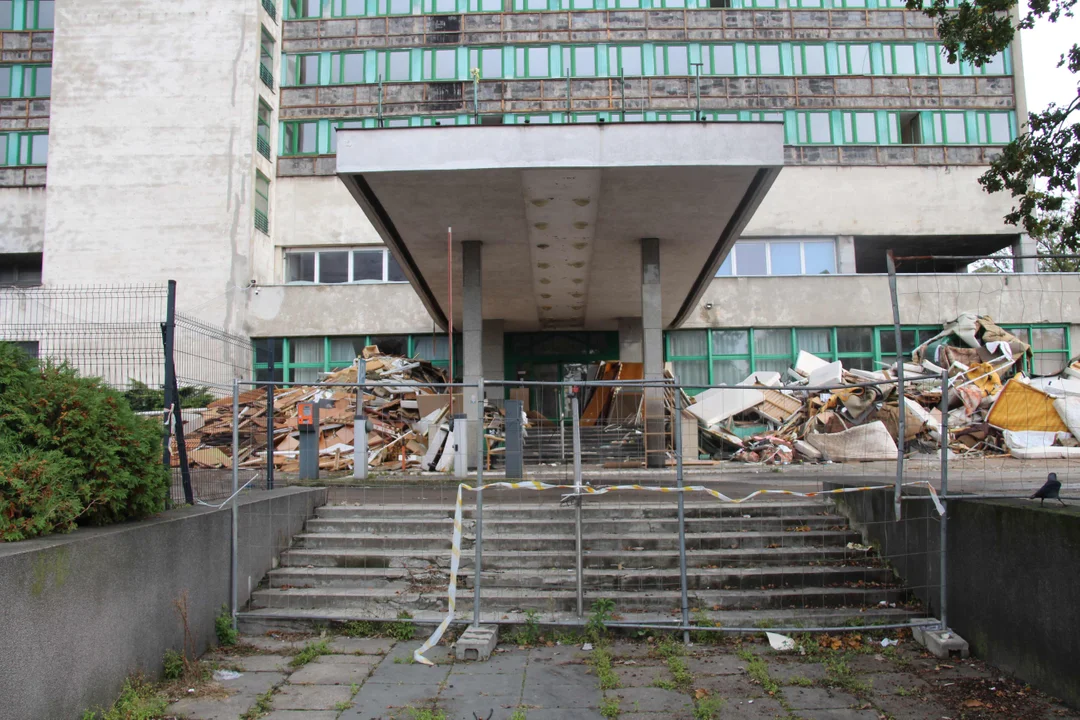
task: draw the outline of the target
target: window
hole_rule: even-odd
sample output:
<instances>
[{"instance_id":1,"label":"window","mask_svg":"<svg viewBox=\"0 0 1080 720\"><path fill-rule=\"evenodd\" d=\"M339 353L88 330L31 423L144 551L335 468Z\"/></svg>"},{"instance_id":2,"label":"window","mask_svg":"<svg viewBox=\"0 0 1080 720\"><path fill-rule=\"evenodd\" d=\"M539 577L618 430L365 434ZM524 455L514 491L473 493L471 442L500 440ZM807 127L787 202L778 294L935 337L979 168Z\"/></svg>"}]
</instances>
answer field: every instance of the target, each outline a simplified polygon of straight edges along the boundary
<instances>
[{"instance_id":1,"label":"window","mask_svg":"<svg viewBox=\"0 0 1080 720\"><path fill-rule=\"evenodd\" d=\"M916 75L915 49L914 45L891 45L887 44L883 46L884 58L884 73L891 75Z\"/></svg>"},{"instance_id":2,"label":"window","mask_svg":"<svg viewBox=\"0 0 1080 720\"><path fill-rule=\"evenodd\" d=\"M875 112L842 112L842 117L844 137L844 144L878 144L877 121Z\"/></svg>"},{"instance_id":3,"label":"window","mask_svg":"<svg viewBox=\"0 0 1080 720\"><path fill-rule=\"evenodd\" d=\"M563 69L564 75L568 70L572 77L595 77L597 73L597 48L592 46L563 47Z\"/></svg>"},{"instance_id":4,"label":"window","mask_svg":"<svg viewBox=\"0 0 1080 720\"><path fill-rule=\"evenodd\" d=\"M928 44L926 48L928 73L932 75L959 75L961 72L960 62L948 62L948 51L942 46L938 44Z\"/></svg>"},{"instance_id":5,"label":"window","mask_svg":"<svg viewBox=\"0 0 1080 720\"><path fill-rule=\"evenodd\" d=\"M825 51L824 45L797 45L794 49L793 57L795 75L823 75L827 74Z\"/></svg>"},{"instance_id":6,"label":"window","mask_svg":"<svg viewBox=\"0 0 1080 720\"><path fill-rule=\"evenodd\" d=\"M457 50L452 48L445 49L423 49L423 71L422 78L426 80L452 80L457 78Z\"/></svg>"},{"instance_id":7,"label":"window","mask_svg":"<svg viewBox=\"0 0 1080 720\"><path fill-rule=\"evenodd\" d=\"M13 133L18 139L19 144L18 155L18 164L26 166L37 165L45 165L47 161L48 149L48 133Z\"/></svg>"},{"instance_id":8,"label":"window","mask_svg":"<svg viewBox=\"0 0 1080 720\"><path fill-rule=\"evenodd\" d=\"M51 93L51 66L29 66L23 68L23 76L22 97L49 97Z\"/></svg>"},{"instance_id":9,"label":"window","mask_svg":"<svg viewBox=\"0 0 1080 720\"><path fill-rule=\"evenodd\" d=\"M0 0L0 30L14 29L14 0Z\"/></svg>"},{"instance_id":10,"label":"window","mask_svg":"<svg viewBox=\"0 0 1080 720\"><path fill-rule=\"evenodd\" d=\"M527 11L543 11L548 10L548 0L515 0L514 5L514 9L518 11L524 10Z\"/></svg>"},{"instance_id":11,"label":"window","mask_svg":"<svg viewBox=\"0 0 1080 720\"><path fill-rule=\"evenodd\" d=\"M269 212L269 201L270 181L260 173L257 172L255 182L255 199L254 220L255 228L264 233L269 233L269 228L268 218Z\"/></svg>"},{"instance_id":12,"label":"window","mask_svg":"<svg viewBox=\"0 0 1080 720\"><path fill-rule=\"evenodd\" d=\"M321 17L322 13L321 4L323 0L287 0L288 14L288 19L297 19ZM338 5L341 0L334 0Z\"/></svg>"},{"instance_id":13,"label":"window","mask_svg":"<svg viewBox=\"0 0 1080 720\"><path fill-rule=\"evenodd\" d=\"M690 74L688 48L684 45L666 45L655 47L655 66L657 75L684 76Z\"/></svg>"},{"instance_id":14,"label":"window","mask_svg":"<svg viewBox=\"0 0 1080 720\"><path fill-rule=\"evenodd\" d=\"M798 144L833 144L831 113L827 112L795 112L797 140Z\"/></svg>"},{"instance_id":15,"label":"window","mask_svg":"<svg viewBox=\"0 0 1080 720\"><path fill-rule=\"evenodd\" d=\"M1012 140L1012 136L1010 119L1011 113L1005 112L975 112L978 135L978 143L983 144L1006 144Z\"/></svg>"},{"instance_id":16,"label":"window","mask_svg":"<svg viewBox=\"0 0 1080 720\"><path fill-rule=\"evenodd\" d=\"M922 144L922 127L920 113L899 113L897 117L899 126L900 138L900 143L905 144Z\"/></svg>"},{"instance_id":17,"label":"window","mask_svg":"<svg viewBox=\"0 0 1080 720\"><path fill-rule=\"evenodd\" d=\"M735 75L736 71L733 45L720 45L704 46L702 54L703 66L702 70L704 74L721 75Z\"/></svg>"},{"instance_id":18,"label":"window","mask_svg":"<svg viewBox=\"0 0 1080 720\"><path fill-rule=\"evenodd\" d=\"M273 37L263 28L260 43L260 78L264 84L272 90L274 86L274 60L275 42Z\"/></svg>"},{"instance_id":19,"label":"window","mask_svg":"<svg viewBox=\"0 0 1080 720\"><path fill-rule=\"evenodd\" d=\"M986 75L997 75L1006 74L1005 57L1003 53L997 53L989 59L989 61L980 66L973 66L975 74Z\"/></svg>"},{"instance_id":20,"label":"window","mask_svg":"<svg viewBox=\"0 0 1080 720\"><path fill-rule=\"evenodd\" d=\"M302 122L287 122L283 124L282 155L318 154L318 121L304 121Z\"/></svg>"},{"instance_id":21,"label":"window","mask_svg":"<svg viewBox=\"0 0 1080 720\"><path fill-rule=\"evenodd\" d=\"M501 48L472 48L469 52L469 67L470 71L474 68L479 69L481 79L503 78L503 52Z\"/></svg>"},{"instance_id":22,"label":"window","mask_svg":"<svg viewBox=\"0 0 1080 720\"><path fill-rule=\"evenodd\" d=\"M335 153L337 148L337 130L342 129L361 129L365 126L362 120L357 120L353 121L342 121L331 127L329 138L329 153Z\"/></svg>"},{"instance_id":23,"label":"window","mask_svg":"<svg viewBox=\"0 0 1080 720\"><path fill-rule=\"evenodd\" d=\"M316 382L320 374L334 371L353 365L366 346L375 345L383 352L426 359L436 366L446 368L448 364L449 344L446 336L428 333L412 335L369 335L326 337L263 338L253 340L255 379L303 383ZM455 340L455 366L461 367L461 342L458 336Z\"/></svg>"},{"instance_id":24,"label":"window","mask_svg":"<svg viewBox=\"0 0 1080 720\"><path fill-rule=\"evenodd\" d=\"M270 145L271 133L272 109L260 100L257 119L257 135L256 142L258 152L263 155L267 160L271 159L271 143Z\"/></svg>"},{"instance_id":25,"label":"window","mask_svg":"<svg viewBox=\"0 0 1080 720\"><path fill-rule=\"evenodd\" d=\"M638 46L615 46L609 48L609 73L614 76L643 76L642 48Z\"/></svg>"},{"instance_id":26,"label":"window","mask_svg":"<svg viewBox=\"0 0 1080 720\"><path fill-rule=\"evenodd\" d=\"M382 15L400 15L412 13L411 0L377 0L377 14Z\"/></svg>"},{"instance_id":27,"label":"window","mask_svg":"<svg viewBox=\"0 0 1080 720\"><path fill-rule=\"evenodd\" d=\"M41 285L43 253L0 253L0 286L7 286L28 287Z\"/></svg>"},{"instance_id":28,"label":"window","mask_svg":"<svg viewBox=\"0 0 1080 720\"><path fill-rule=\"evenodd\" d=\"M55 12L55 0L26 0L25 7L25 28L29 30L45 30L54 28Z\"/></svg>"},{"instance_id":29,"label":"window","mask_svg":"<svg viewBox=\"0 0 1080 720\"><path fill-rule=\"evenodd\" d=\"M780 45L752 45L747 47L748 75L781 75Z\"/></svg>"},{"instance_id":30,"label":"window","mask_svg":"<svg viewBox=\"0 0 1080 720\"><path fill-rule=\"evenodd\" d=\"M379 247L314 250L286 250L286 283L310 283L329 284L352 283L383 283L406 282L406 278L395 258L386 248Z\"/></svg>"},{"instance_id":31,"label":"window","mask_svg":"<svg viewBox=\"0 0 1080 720\"><path fill-rule=\"evenodd\" d=\"M515 49L516 65L516 76L520 78L547 77L551 75L549 47L519 47Z\"/></svg>"},{"instance_id":32,"label":"window","mask_svg":"<svg viewBox=\"0 0 1080 720\"><path fill-rule=\"evenodd\" d=\"M316 54L307 54L305 55L286 55L285 60L285 75L284 84L291 86L316 85L319 83L320 66L320 56Z\"/></svg>"},{"instance_id":33,"label":"window","mask_svg":"<svg viewBox=\"0 0 1080 720\"><path fill-rule=\"evenodd\" d=\"M382 53L381 57L382 61L381 71L383 80L392 82L399 81L407 81L411 80L411 55L409 50L402 51L394 51Z\"/></svg>"},{"instance_id":34,"label":"window","mask_svg":"<svg viewBox=\"0 0 1080 720\"><path fill-rule=\"evenodd\" d=\"M0 66L0 97L12 97L12 84L13 66Z\"/></svg>"},{"instance_id":35,"label":"window","mask_svg":"<svg viewBox=\"0 0 1080 720\"><path fill-rule=\"evenodd\" d=\"M1033 359L1029 362L1025 360L1025 369L1034 376L1050 375L1060 373L1068 363L1070 357L1069 334L1065 326L1006 325L1002 327L1032 347Z\"/></svg>"},{"instance_id":36,"label":"window","mask_svg":"<svg viewBox=\"0 0 1080 720\"><path fill-rule=\"evenodd\" d=\"M502 0L468 0L468 12L501 12L503 8Z\"/></svg>"},{"instance_id":37,"label":"window","mask_svg":"<svg viewBox=\"0 0 1080 720\"><path fill-rule=\"evenodd\" d=\"M332 11L334 16L362 16L366 14L366 0L335 0ZM321 8L314 8L317 15L321 14ZM316 0L309 0L313 5Z\"/></svg>"},{"instance_id":38,"label":"window","mask_svg":"<svg viewBox=\"0 0 1080 720\"><path fill-rule=\"evenodd\" d=\"M966 122L966 114L962 112L930 112L933 137L932 144L964 144L968 142Z\"/></svg>"},{"instance_id":39,"label":"window","mask_svg":"<svg viewBox=\"0 0 1080 720\"><path fill-rule=\"evenodd\" d=\"M849 75L869 75L872 71L870 49L869 45L854 45L842 45L838 46L839 68L840 74Z\"/></svg>"},{"instance_id":40,"label":"window","mask_svg":"<svg viewBox=\"0 0 1080 720\"><path fill-rule=\"evenodd\" d=\"M342 84L361 83L365 82L365 55L362 51L336 54L331 57L331 83Z\"/></svg>"},{"instance_id":41,"label":"window","mask_svg":"<svg viewBox=\"0 0 1080 720\"><path fill-rule=\"evenodd\" d=\"M836 263L835 242L831 240L799 239L779 239L775 240L739 240L715 275L719 276L805 275L836 274Z\"/></svg>"}]
</instances>

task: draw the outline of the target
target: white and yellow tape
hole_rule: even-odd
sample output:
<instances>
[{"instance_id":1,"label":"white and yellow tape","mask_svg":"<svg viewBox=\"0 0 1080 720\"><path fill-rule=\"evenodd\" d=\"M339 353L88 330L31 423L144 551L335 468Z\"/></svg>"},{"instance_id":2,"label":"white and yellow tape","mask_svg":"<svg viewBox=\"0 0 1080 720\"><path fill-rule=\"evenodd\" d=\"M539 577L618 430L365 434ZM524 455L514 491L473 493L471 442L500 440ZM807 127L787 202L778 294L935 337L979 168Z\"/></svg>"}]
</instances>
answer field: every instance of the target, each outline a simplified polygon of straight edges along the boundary
<instances>
[{"instance_id":1,"label":"white and yellow tape","mask_svg":"<svg viewBox=\"0 0 1080 720\"><path fill-rule=\"evenodd\" d=\"M877 490L893 489L894 485L848 487L804 493L790 490L761 489L741 498L731 498L716 490L698 485L678 487L660 487L636 485L593 486L556 485L533 481L508 482L504 481L483 485L478 489L501 488L543 490L560 489L577 491L584 495L602 495L610 492L631 490L668 493L704 492L723 502L739 504L761 495L773 494L811 498L828 495ZM462 498L464 490L477 491L477 487L460 483L457 492L454 515L448 597L447 614L429 638L414 653L414 661L428 665L434 664L423 655L438 643L455 616L457 588L457 577L461 556L462 518ZM920 486L927 488L939 515L945 515L945 509L932 484L927 481L903 483L903 487Z\"/></svg>"}]
</instances>

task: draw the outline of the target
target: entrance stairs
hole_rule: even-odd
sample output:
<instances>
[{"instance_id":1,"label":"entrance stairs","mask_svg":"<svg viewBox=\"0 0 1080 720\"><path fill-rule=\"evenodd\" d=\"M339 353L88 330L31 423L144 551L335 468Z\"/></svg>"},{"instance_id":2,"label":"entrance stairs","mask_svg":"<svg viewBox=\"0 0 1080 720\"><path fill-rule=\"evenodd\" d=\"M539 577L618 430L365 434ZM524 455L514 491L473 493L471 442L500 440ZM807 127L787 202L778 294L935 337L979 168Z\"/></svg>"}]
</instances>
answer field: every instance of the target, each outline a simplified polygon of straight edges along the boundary
<instances>
[{"instance_id":1,"label":"entrance stairs","mask_svg":"<svg viewBox=\"0 0 1080 720\"><path fill-rule=\"evenodd\" d=\"M609 424L579 428L582 465L600 465L607 461L623 462L643 459L645 455L642 428L631 424ZM563 423L528 428L523 444L523 458L526 465L540 465L546 463L572 464L573 460L573 441L571 424Z\"/></svg>"},{"instance_id":2,"label":"entrance stairs","mask_svg":"<svg viewBox=\"0 0 1080 720\"><path fill-rule=\"evenodd\" d=\"M830 503L816 500L780 500L732 505L686 499L686 527L689 605L698 621L720 622L726 627L761 627L797 624L807 627L906 621L915 614L904 607L909 594L871 552L847 545L862 540ZM454 507L434 504L321 506L253 595L249 609L240 616L242 627L253 629L326 620L391 619L406 610L420 623L440 621L446 611ZM532 502L486 502L484 508L481 594L484 619L521 620L529 610L538 612L542 621L576 619L575 508L547 495ZM662 503L588 498L582 503L585 614L594 599L611 598L623 622L669 622L679 617L680 595L677 509L673 498ZM465 506L457 601L458 617L471 618L474 590L474 507Z\"/></svg>"}]
</instances>

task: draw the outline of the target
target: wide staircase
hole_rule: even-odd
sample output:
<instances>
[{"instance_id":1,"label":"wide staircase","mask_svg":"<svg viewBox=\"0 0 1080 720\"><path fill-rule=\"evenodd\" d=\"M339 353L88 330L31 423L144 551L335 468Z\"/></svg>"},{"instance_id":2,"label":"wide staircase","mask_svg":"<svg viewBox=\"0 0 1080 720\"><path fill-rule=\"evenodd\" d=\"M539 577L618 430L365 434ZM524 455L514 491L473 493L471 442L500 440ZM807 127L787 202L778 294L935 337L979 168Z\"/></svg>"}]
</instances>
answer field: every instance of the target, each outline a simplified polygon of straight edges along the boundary
<instances>
[{"instance_id":1,"label":"wide staircase","mask_svg":"<svg viewBox=\"0 0 1080 720\"><path fill-rule=\"evenodd\" d=\"M858 545L860 537L831 505L823 501L785 500L734 505L687 499L685 523L689 605L696 619L733 627L801 626L808 627L905 621L916 614L905 605L909 595L874 555ZM392 619L405 610L420 622L438 622L446 611L454 507L428 504L323 505L256 591L240 622L249 629L332 620ZM484 510L481 594L483 617L515 620L534 610L545 620L571 620L576 617L575 508L548 494L531 497L532 502L486 502ZM674 498L666 502L635 502L607 497L584 499L583 512L584 608L597 598L611 598L622 621L669 622L678 617L680 605L678 525ZM463 618L471 615L474 592L474 507L465 505L457 609Z\"/></svg>"}]
</instances>

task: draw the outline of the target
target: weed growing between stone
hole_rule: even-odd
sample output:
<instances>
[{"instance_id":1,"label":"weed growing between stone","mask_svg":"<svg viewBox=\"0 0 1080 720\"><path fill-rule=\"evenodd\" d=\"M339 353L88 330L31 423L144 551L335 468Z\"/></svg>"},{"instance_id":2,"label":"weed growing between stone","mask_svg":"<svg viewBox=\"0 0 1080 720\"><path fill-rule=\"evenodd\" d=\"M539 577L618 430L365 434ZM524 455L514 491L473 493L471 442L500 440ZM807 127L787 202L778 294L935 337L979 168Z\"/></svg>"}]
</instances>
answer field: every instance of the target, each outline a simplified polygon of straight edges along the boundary
<instances>
[{"instance_id":1,"label":"weed growing between stone","mask_svg":"<svg viewBox=\"0 0 1080 720\"><path fill-rule=\"evenodd\" d=\"M168 699L142 677L135 675L126 680L120 695L111 708L98 711L87 710L83 714L81 720L155 720L163 715L168 705Z\"/></svg>"},{"instance_id":2,"label":"weed growing between stone","mask_svg":"<svg viewBox=\"0 0 1080 720\"><path fill-rule=\"evenodd\" d=\"M596 671L600 690L608 690L618 688L620 684L619 679L612 666L612 656L606 647L596 647L591 653L587 662L593 665Z\"/></svg>"},{"instance_id":3,"label":"weed growing between stone","mask_svg":"<svg viewBox=\"0 0 1080 720\"><path fill-rule=\"evenodd\" d=\"M525 612L525 620L523 625L514 628L507 636L507 642L520 646L533 646L539 644L542 640L538 619L539 613L533 609L527 609Z\"/></svg>"},{"instance_id":4,"label":"weed growing between stone","mask_svg":"<svg viewBox=\"0 0 1080 720\"><path fill-rule=\"evenodd\" d=\"M215 618L215 629L219 645L226 647L230 647L236 645L239 638L239 634L237 630L233 625L233 620L231 612L227 606L223 605L220 612Z\"/></svg>"},{"instance_id":5,"label":"weed growing between stone","mask_svg":"<svg viewBox=\"0 0 1080 720\"><path fill-rule=\"evenodd\" d=\"M294 668L299 668L314 660L319 656L329 654L330 650L328 642L324 640L309 642L300 652L296 654L290 662L290 666Z\"/></svg>"},{"instance_id":6,"label":"weed growing between stone","mask_svg":"<svg viewBox=\"0 0 1080 720\"><path fill-rule=\"evenodd\" d=\"M722 697L707 694L695 699L695 704L693 714L695 720L714 720L719 717L719 714L725 703Z\"/></svg>"},{"instance_id":7,"label":"weed growing between stone","mask_svg":"<svg viewBox=\"0 0 1080 720\"><path fill-rule=\"evenodd\" d=\"M397 614L398 620L388 624L387 633L389 637L399 641L408 641L414 638L416 631L415 625L411 622L412 616L409 612L403 610Z\"/></svg>"},{"instance_id":8,"label":"weed growing between stone","mask_svg":"<svg viewBox=\"0 0 1080 720\"><path fill-rule=\"evenodd\" d=\"M586 623L585 630L585 637L594 644L598 644L604 641L608 635L607 623L613 619L615 604L613 600L605 598L599 598L592 603L590 616Z\"/></svg>"},{"instance_id":9,"label":"weed growing between stone","mask_svg":"<svg viewBox=\"0 0 1080 720\"><path fill-rule=\"evenodd\" d=\"M612 720L619 717L620 711L620 698L615 695L606 695L603 699L600 706L600 714L604 717Z\"/></svg>"},{"instance_id":10,"label":"weed growing between stone","mask_svg":"<svg viewBox=\"0 0 1080 720\"><path fill-rule=\"evenodd\" d=\"M256 720L268 714L272 711L272 697L274 690L271 689L258 696L254 705L246 712L240 716L240 720Z\"/></svg>"}]
</instances>

